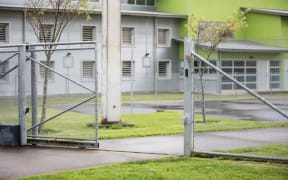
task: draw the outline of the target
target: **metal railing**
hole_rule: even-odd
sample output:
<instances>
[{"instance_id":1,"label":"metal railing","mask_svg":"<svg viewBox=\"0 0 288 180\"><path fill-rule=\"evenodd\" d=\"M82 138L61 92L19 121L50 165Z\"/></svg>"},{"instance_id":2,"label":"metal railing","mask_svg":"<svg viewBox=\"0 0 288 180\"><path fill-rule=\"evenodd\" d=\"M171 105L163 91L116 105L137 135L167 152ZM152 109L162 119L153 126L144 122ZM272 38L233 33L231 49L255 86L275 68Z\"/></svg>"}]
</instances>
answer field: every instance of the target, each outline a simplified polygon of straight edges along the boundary
<instances>
[{"instance_id":1,"label":"metal railing","mask_svg":"<svg viewBox=\"0 0 288 180\"><path fill-rule=\"evenodd\" d=\"M10 73L16 69L18 69L18 117L20 128L20 135L21 137L20 144L23 145L27 144L27 137L32 138L34 144L36 139L42 139L46 137L42 136L38 136L38 132L37 128L42 125L64 114L89 101L95 98L95 121L96 125L95 130L95 138L92 139L82 138L49 137L47 136L48 139L68 139L71 141L75 140L80 141L95 141L95 147L99 147L98 138L98 107L97 109L98 101L98 79L97 46L97 42L93 41L89 41L85 42L72 42L50 43L25 44L11 45L0 45L0 53L14 53L4 60L0 62L0 65L4 64L14 57L18 55L18 64L14 66L7 71L0 75L0 79L6 76ZM77 104L72 106L57 114L38 123L37 109L37 90L36 75L35 64L37 64L65 79L82 88L89 91L93 95ZM56 51L65 51L74 51L89 50L93 50L95 55L95 68L95 90L91 89L80 82L78 82L67 76L40 62L36 57L35 52ZM32 124L30 128L26 130L26 117L25 113L26 109L26 62L31 60L31 95L32 117ZM79 47L74 47L64 48L60 46L69 46L75 46L79 45ZM29 132L32 131L32 135L27 136L27 132ZM31 52L31 56L26 55L27 52ZM82 45L93 45L91 46L83 47ZM44 47L51 46L48 48Z\"/></svg>"}]
</instances>

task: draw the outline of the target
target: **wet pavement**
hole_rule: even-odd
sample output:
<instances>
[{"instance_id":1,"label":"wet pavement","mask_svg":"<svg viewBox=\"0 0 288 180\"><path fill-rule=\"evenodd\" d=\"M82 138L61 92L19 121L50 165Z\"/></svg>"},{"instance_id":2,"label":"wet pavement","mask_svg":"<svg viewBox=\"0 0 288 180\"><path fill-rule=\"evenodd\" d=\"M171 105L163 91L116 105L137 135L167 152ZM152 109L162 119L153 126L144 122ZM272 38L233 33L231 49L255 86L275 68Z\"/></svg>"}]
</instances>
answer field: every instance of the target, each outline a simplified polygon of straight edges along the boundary
<instances>
[{"instance_id":1,"label":"wet pavement","mask_svg":"<svg viewBox=\"0 0 288 180\"><path fill-rule=\"evenodd\" d=\"M283 116L269 108L269 107L258 100L254 99L249 99L245 100L228 100L206 101L206 110L208 115L211 115L236 119L247 120L263 121L270 122L275 122L288 121ZM183 102L149 102L145 103L122 104L122 114L139 114L152 113L158 110L167 110L178 111L183 112ZM288 114L288 94L286 98L276 98L270 99L271 102L282 110ZM93 114L95 110L93 105L82 105L71 111L78 112L88 114ZM200 114L200 106L199 102L196 102L196 108L195 112ZM70 106L52 106L52 108L60 109L62 110L67 108ZM99 112L101 112L101 108L99 105Z\"/></svg>"},{"instance_id":2,"label":"wet pavement","mask_svg":"<svg viewBox=\"0 0 288 180\"><path fill-rule=\"evenodd\" d=\"M174 136L161 136L137 138L132 138L105 140L100 141L100 150L67 149L59 148L35 147L30 146L19 148L0 148L0 179L13 179L20 177L49 173L71 169L87 168L92 167L116 163L147 159L155 159L165 157L168 155L181 155L183 151L183 136L179 135ZM255 129L249 130L233 131L219 132L197 133L195 137L195 150L200 151L204 151L225 150L251 146L256 146L268 144L288 142L288 127L283 127L279 128Z\"/></svg>"}]
</instances>

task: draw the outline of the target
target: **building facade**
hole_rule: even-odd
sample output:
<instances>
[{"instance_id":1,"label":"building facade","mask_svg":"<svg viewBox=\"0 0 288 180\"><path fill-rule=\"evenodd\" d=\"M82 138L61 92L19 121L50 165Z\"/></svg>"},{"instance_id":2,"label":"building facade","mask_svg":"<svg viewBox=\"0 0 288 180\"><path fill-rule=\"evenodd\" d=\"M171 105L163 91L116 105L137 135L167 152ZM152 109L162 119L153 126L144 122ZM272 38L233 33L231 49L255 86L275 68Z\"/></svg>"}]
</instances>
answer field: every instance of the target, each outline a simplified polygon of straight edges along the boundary
<instances>
[{"instance_id":1,"label":"building facade","mask_svg":"<svg viewBox=\"0 0 288 180\"><path fill-rule=\"evenodd\" d=\"M182 0L178 1L168 0L158 0L157 10L163 12L193 14L198 17L201 17L204 21L220 23L232 15L233 12L243 10L248 8L250 10L246 16L248 27L233 34L233 38L225 41L218 46L210 60L229 74L233 76L239 81L247 85L248 87L257 91L287 91L288 87L288 33L288 4L286 0L265 0L267 1L257 0L252 1L246 0L217 0L219 1L207 0L200 1L194 0ZM220 93L238 91L239 87L223 77L222 78L214 71L207 70L206 80L205 82L207 91L222 92ZM181 30L181 39L186 36L185 20L183 20ZM180 52L180 59L183 59L182 52ZM179 46L183 49L182 45Z\"/></svg>"},{"instance_id":2,"label":"building facade","mask_svg":"<svg viewBox=\"0 0 288 180\"><path fill-rule=\"evenodd\" d=\"M288 6L285 0L268 1L264 3L260 0L251 2L247 0L239 1L223 0L219 1L205 0L200 2L195 0L121 0L122 28L122 41L121 52L122 72L121 77L122 92L183 91L183 39L186 35L184 26L190 13L205 17L207 21L224 21L234 10L239 11L244 8L252 8L247 16L248 28L236 33L231 40L222 43L218 46L210 61L249 87L258 91L284 91L288 89ZM38 43L36 36L24 15L24 8L25 0L12 0L8 1L0 0L0 45L30 43ZM55 53L49 66L65 74L89 87L94 88L94 70L95 58L94 51L65 51ZM101 78L101 10L98 9L91 15L92 19L88 22L85 17L77 17L64 31L61 37L61 42L98 41L97 48L98 53L97 60L100 76L99 87ZM212 69L208 69L205 78L206 92L217 93L234 92L240 90L237 86L220 76ZM49 77L49 94L71 94L86 93L86 91L66 82L63 78L51 73ZM11 73L0 80L0 96L12 96L17 94L17 73ZM17 57L13 57L9 62L0 64L0 75L17 64ZM43 80L43 67L37 66L38 91L41 95ZM73 66L66 68L63 62L68 53L73 57ZM89 5L101 7L101 0L90 0ZM0 61L9 58L12 54L6 53L0 53ZM36 57L41 61L45 61L45 55L39 52ZM48 33L52 23L47 22L45 28ZM196 75L196 91L199 86ZM223 3L227 6L222 7Z\"/></svg>"}]
</instances>

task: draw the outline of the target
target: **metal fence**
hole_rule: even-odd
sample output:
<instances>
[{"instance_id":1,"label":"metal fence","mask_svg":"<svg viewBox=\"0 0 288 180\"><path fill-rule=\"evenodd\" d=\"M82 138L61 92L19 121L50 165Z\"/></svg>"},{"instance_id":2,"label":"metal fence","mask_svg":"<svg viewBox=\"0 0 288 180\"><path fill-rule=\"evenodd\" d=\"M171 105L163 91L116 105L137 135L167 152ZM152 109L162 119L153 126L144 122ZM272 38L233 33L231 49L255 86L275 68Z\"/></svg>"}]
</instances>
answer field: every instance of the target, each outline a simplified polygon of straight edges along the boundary
<instances>
[{"instance_id":1,"label":"metal fence","mask_svg":"<svg viewBox=\"0 0 288 180\"><path fill-rule=\"evenodd\" d=\"M28 44L9 46L1 46L1 55L15 53L3 61L1 61L3 72L0 79L7 82L1 85L1 115L7 112L7 116L1 117L1 123L12 123L19 124L21 129L21 145L28 143L33 144L43 144L72 145L90 147L98 147L98 59L97 46L96 42L76 42L74 43ZM75 108L87 105L88 103L94 110L89 117L78 117L72 113L75 113ZM91 132L86 134L75 133L79 127L85 127L92 123ZM44 84L45 76L47 76L47 98L44 106ZM47 56L48 52L52 54L49 64L47 62ZM14 69L18 70L17 82L13 77L16 77ZM17 54L18 62L12 62L13 59ZM43 106L47 107L43 113ZM17 95L17 104L14 100ZM18 108L18 116L15 115ZM11 103L11 106L6 106ZM13 91L6 90L13 89Z\"/></svg>"}]
</instances>

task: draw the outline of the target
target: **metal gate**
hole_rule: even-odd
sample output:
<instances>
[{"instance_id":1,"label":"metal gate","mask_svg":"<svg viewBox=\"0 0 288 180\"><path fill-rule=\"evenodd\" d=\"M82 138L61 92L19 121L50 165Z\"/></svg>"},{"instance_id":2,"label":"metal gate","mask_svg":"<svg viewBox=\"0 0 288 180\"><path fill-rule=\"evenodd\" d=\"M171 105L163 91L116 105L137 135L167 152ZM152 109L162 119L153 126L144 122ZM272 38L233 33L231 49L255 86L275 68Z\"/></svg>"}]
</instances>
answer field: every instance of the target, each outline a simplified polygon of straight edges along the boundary
<instances>
[{"instance_id":1,"label":"metal gate","mask_svg":"<svg viewBox=\"0 0 288 180\"><path fill-rule=\"evenodd\" d=\"M28 144L39 145L37 144L64 146L88 147L99 148L98 137L98 83L97 42L89 42L57 43L12 45L0 46L0 55L7 58L0 61L0 67L2 67L0 74L0 80L8 77L17 68L18 78L17 86L13 87L18 89L17 93L18 99L18 118L20 129L20 144L23 145ZM38 128L59 117L92 100L93 100L95 119L94 117L95 130L94 137L86 138L68 135L68 137L62 136L58 136L42 135L38 134ZM61 97L73 94L81 94L85 91L85 98L74 104L70 103L61 109L61 112L58 108L53 114L39 122L38 110L39 106L39 98L38 94L39 84L43 83L41 77L46 69L48 73L46 75L55 77L53 86L50 92L53 96ZM49 51L54 53L53 57L59 61L53 61L55 64L59 64L63 63L63 67L54 68L49 64L45 63L45 53ZM84 66L88 68L90 75L93 69L93 74L89 83L87 83L77 76L87 72L83 72ZM81 54L84 59L90 57L89 61L94 63L86 63L87 61L83 61L81 66L79 60L74 61L74 57L79 58ZM79 68L83 66L81 73L74 76L68 76ZM7 64L12 59L18 58L17 62L11 63L9 64L16 64L12 67L7 66ZM27 113L31 119L31 126L27 122ZM68 98L64 98L64 101L72 101ZM78 65L73 69L73 63ZM5 92L4 85L1 93ZM74 92L68 92L70 88ZM9 98L9 92L5 95ZM3 56L3 54L9 54L8 58L7 55ZM60 62L60 57L64 60ZM65 71L67 70L66 74L62 72ZM61 77L61 81L57 82ZM8 82L6 86L10 86ZM72 53L76 55L72 56L71 56ZM12 81L14 79L8 79ZM31 114L29 111L31 108Z\"/></svg>"}]
</instances>

